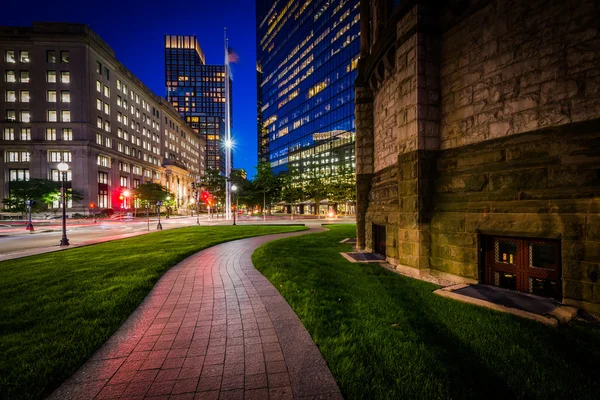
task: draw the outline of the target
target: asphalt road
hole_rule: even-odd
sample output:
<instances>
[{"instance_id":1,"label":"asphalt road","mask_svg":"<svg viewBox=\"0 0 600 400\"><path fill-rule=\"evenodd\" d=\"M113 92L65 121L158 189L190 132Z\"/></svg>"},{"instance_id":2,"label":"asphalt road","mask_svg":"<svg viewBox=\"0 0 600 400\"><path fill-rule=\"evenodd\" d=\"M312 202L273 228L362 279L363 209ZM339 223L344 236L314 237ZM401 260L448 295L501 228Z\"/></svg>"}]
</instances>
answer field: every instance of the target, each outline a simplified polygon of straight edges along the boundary
<instances>
[{"instance_id":1,"label":"asphalt road","mask_svg":"<svg viewBox=\"0 0 600 400\"><path fill-rule=\"evenodd\" d=\"M26 230L24 223L12 224L0 221L0 261L19 257L64 249L59 244L62 234L61 220L33 221L35 231L31 233ZM67 236L72 247L129 237L156 231L157 219L152 217L149 226L147 220L121 221L100 220L94 223L87 220L75 221L67 221ZM237 220L237 224L282 224L316 222L333 223L353 223L354 219L338 219L334 220L320 219L299 219L293 220L274 217L269 217L265 220L260 217L243 217ZM160 218L163 230L196 225L197 221L196 217L178 217L166 219ZM222 218L209 218L205 215L200 217L200 225L230 225L233 221L227 221Z\"/></svg>"},{"instance_id":2,"label":"asphalt road","mask_svg":"<svg viewBox=\"0 0 600 400\"><path fill-rule=\"evenodd\" d=\"M60 249L59 243L62 236L62 227L59 220L53 220L50 224L46 221L39 223L34 222L34 233L27 232L22 224L14 225L3 224L0 220L0 260L12 258L19 253L28 254L31 250L51 248L56 246L56 250ZM75 223L67 224L67 236L72 247L101 241L118 239L137 235L148 232L148 221L135 221L106 221ZM196 217L192 218L179 218L161 219L162 229L169 229L196 224ZM150 232L156 231L157 221L156 218L150 220Z\"/></svg>"}]
</instances>

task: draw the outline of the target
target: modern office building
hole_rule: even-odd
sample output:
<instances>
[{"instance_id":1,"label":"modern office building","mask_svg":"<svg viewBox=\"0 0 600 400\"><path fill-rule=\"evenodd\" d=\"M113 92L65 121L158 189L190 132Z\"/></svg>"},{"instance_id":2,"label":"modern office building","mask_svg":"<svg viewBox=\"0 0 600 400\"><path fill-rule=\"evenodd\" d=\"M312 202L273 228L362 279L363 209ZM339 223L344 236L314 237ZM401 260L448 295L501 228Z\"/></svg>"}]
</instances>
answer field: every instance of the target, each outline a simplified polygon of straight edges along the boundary
<instances>
[{"instance_id":1,"label":"modern office building","mask_svg":"<svg viewBox=\"0 0 600 400\"><path fill-rule=\"evenodd\" d=\"M82 24L34 23L32 27L0 27L0 93L0 199L9 198L11 181L34 178L59 180L58 163L64 161L69 164L68 185L84 195L83 201L68 206L70 212L84 212L92 203L97 209L112 208L117 210L133 206L131 199L121 197L127 190L146 182L162 183L174 194L178 210L185 211L192 196L188 185L204 174L204 140L185 123L170 103L153 93L116 59L114 51L88 27ZM58 208L57 203L48 208Z\"/></svg>"},{"instance_id":2,"label":"modern office building","mask_svg":"<svg viewBox=\"0 0 600 400\"><path fill-rule=\"evenodd\" d=\"M257 55L263 82L259 91L263 126L259 130L259 158L266 152L274 171L278 173L293 167L297 169L306 177L315 171L330 177L339 165L355 168L354 151L355 130L354 117L354 93L353 86L359 54L359 0L330 1L326 0L307 1L257 0Z\"/></svg>"},{"instance_id":3,"label":"modern office building","mask_svg":"<svg viewBox=\"0 0 600 400\"><path fill-rule=\"evenodd\" d=\"M205 57L196 36L165 35L165 79L167 91L167 100L171 102L181 116L195 132L203 136L207 143L206 154L207 168L217 169L225 175L225 110L226 105L225 82L225 65L206 65ZM232 98L232 82L230 78L230 99ZM232 121L232 109L230 100L230 116Z\"/></svg>"}]
</instances>

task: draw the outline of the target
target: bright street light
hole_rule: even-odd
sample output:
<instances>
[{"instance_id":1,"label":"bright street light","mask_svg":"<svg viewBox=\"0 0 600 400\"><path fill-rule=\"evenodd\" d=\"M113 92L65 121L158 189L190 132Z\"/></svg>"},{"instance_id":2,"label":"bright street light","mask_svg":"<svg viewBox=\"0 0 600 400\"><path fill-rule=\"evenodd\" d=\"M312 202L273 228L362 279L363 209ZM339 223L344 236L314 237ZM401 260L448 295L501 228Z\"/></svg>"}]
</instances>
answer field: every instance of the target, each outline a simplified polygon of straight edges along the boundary
<instances>
[{"instance_id":1,"label":"bright street light","mask_svg":"<svg viewBox=\"0 0 600 400\"><path fill-rule=\"evenodd\" d=\"M225 142L225 147L229 149L232 148L233 144L233 141L230 139L226 139Z\"/></svg>"},{"instance_id":2,"label":"bright street light","mask_svg":"<svg viewBox=\"0 0 600 400\"><path fill-rule=\"evenodd\" d=\"M62 199L62 237L60 241L60 246L65 246L70 244L66 235L66 192L65 185L67 174L68 169L69 171L69 166L63 161L56 166L61 173L62 183L62 191L61 195Z\"/></svg>"}]
</instances>

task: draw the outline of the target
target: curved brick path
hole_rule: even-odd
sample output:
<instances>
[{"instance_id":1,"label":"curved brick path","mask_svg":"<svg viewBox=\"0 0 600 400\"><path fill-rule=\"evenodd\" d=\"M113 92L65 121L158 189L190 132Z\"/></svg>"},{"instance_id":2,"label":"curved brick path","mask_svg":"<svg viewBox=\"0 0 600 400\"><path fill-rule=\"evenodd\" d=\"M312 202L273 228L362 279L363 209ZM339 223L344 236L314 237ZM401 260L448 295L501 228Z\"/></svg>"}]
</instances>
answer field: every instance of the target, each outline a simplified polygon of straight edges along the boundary
<instances>
[{"instance_id":1,"label":"curved brick path","mask_svg":"<svg viewBox=\"0 0 600 400\"><path fill-rule=\"evenodd\" d=\"M52 394L51 399L259 399L322 398L342 399L339 390L321 354L297 316L276 289L254 268L250 256L258 246L273 239L318 231L314 228L309 231L258 237L229 242L206 249L177 264L162 277L144 301L110 339L67 381Z\"/></svg>"}]
</instances>

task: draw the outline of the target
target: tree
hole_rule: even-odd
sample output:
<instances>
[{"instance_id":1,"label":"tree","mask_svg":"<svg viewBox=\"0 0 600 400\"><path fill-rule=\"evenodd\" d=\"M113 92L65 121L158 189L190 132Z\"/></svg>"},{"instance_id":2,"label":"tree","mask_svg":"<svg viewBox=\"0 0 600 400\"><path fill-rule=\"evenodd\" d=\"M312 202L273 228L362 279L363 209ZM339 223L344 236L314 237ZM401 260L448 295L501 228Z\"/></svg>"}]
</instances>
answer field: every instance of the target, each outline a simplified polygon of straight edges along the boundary
<instances>
[{"instance_id":1,"label":"tree","mask_svg":"<svg viewBox=\"0 0 600 400\"><path fill-rule=\"evenodd\" d=\"M305 183L304 188L305 199L309 200L311 199L315 201L315 207L316 205L315 213L320 219L319 209L320 204L322 200L327 199L328 195L329 189L326 179L322 172L315 169L312 169L308 174L308 178Z\"/></svg>"},{"instance_id":2,"label":"tree","mask_svg":"<svg viewBox=\"0 0 600 400\"><path fill-rule=\"evenodd\" d=\"M31 179L27 181L14 181L9 183L9 198L3 199L4 209L7 211L19 212L23 213L27 211L26 200L34 200L38 203L32 209L33 212L39 212L43 210L45 205L51 204L55 201L60 200L61 187L61 183L45 179ZM82 194L67 187L66 196L67 201L79 201L83 199Z\"/></svg>"},{"instance_id":3,"label":"tree","mask_svg":"<svg viewBox=\"0 0 600 400\"><path fill-rule=\"evenodd\" d=\"M226 178L222 176L218 170L214 169L207 169L205 175L201 178L201 182L200 184L205 190L209 192L211 197L218 203L225 203L226 191Z\"/></svg>"},{"instance_id":4,"label":"tree","mask_svg":"<svg viewBox=\"0 0 600 400\"><path fill-rule=\"evenodd\" d=\"M257 168L257 173L254 180L255 185L255 189L263 194L263 207L267 204L265 203L271 204L274 199L278 197L281 190L281 179L273 174L273 172L270 163L266 162L259 162Z\"/></svg>"},{"instance_id":5,"label":"tree","mask_svg":"<svg viewBox=\"0 0 600 400\"><path fill-rule=\"evenodd\" d=\"M300 177L298 170L293 167L288 168L288 172L281 177L281 194L280 196L283 201L290 204L291 208L292 220L294 216L295 203L301 199L303 195L303 191L301 185L299 181Z\"/></svg>"},{"instance_id":6,"label":"tree","mask_svg":"<svg viewBox=\"0 0 600 400\"><path fill-rule=\"evenodd\" d=\"M329 180L328 189L328 198L336 203L340 203L344 202L347 203L354 202L356 197L356 192L355 175L354 171L350 168L342 165L337 168L333 177ZM346 208L348 211L348 204Z\"/></svg>"},{"instance_id":7,"label":"tree","mask_svg":"<svg viewBox=\"0 0 600 400\"><path fill-rule=\"evenodd\" d=\"M132 190L132 194L135 198L139 199L142 206L147 208L147 210L158 201L165 201L167 197L172 195L167 188L157 183L145 183L138 186L138 187Z\"/></svg>"}]
</instances>

